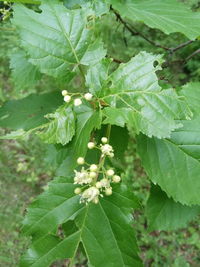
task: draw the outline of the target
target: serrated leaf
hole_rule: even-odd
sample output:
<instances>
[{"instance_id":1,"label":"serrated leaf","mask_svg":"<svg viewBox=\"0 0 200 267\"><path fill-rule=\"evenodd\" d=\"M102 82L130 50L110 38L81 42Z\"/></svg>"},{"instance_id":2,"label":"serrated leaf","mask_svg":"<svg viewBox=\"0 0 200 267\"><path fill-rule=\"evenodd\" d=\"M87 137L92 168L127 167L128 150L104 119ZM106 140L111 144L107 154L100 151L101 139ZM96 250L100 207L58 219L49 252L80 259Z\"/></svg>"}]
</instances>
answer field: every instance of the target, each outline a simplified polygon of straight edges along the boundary
<instances>
[{"instance_id":1,"label":"serrated leaf","mask_svg":"<svg viewBox=\"0 0 200 267\"><path fill-rule=\"evenodd\" d=\"M141 132L149 136L155 136L159 138L169 137L172 131L182 126L181 123L175 120L191 116L191 113L182 97L179 97L173 89L164 90L159 86L156 71L161 69L162 58L161 54L156 56L145 52L141 52L127 63L123 64L120 64L119 68L111 74L110 79L112 83L110 89L104 90L104 95L103 100L113 108L125 108L129 110L127 125L133 128L137 133ZM155 62L157 62L157 66L154 67Z\"/></svg>"},{"instance_id":2,"label":"serrated leaf","mask_svg":"<svg viewBox=\"0 0 200 267\"><path fill-rule=\"evenodd\" d=\"M60 93L56 92L52 92L45 94L32 94L22 99L18 100L11 100L5 103L0 109L0 127L8 128L14 130L18 130L22 129L26 131L36 127L48 121L43 117L48 113L54 112L55 109L63 103L63 99Z\"/></svg>"},{"instance_id":3,"label":"serrated leaf","mask_svg":"<svg viewBox=\"0 0 200 267\"><path fill-rule=\"evenodd\" d=\"M182 33L190 39L196 39L200 34L200 13L191 11L188 6L176 0L133 0L124 0L126 1L118 0L110 0L114 8L118 10L121 15L132 21L136 21L143 22L150 27L159 29L167 34L178 32Z\"/></svg>"},{"instance_id":4,"label":"serrated leaf","mask_svg":"<svg viewBox=\"0 0 200 267\"><path fill-rule=\"evenodd\" d=\"M74 113L71 107L61 106L53 113L46 115L46 118L50 119L50 122L45 125L45 127L43 127L42 132L37 133L43 141L47 143L59 144L65 145L70 142L75 133L75 118Z\"/></svg>"},{"instance_id":5,"label":"serrated leaf","mask_svg":"<svg viewBox=\"0 0 200 267\"><path fill-rule=\"evenodd\" d=\"M62 163L57 171L57 175L65 175L67 171L67 173L71 173L76 166L77 165L76 161L78 157L83 157L86 155L87 149L87 144L89 141L91 134L91 132L95 129L96 129L100 128L102 119L101 117L101 113L102 112L93 110L90 106L86 106L84 104L77 108L76 112L77 120L76 129L76 133L71 143L60 151L59 154L62 154Z\"/></svg>"},{"instance_id":6,"label":"serrated leaf","mask_svg":"<svg viewBox=\"0 0 200 267\"><path fill-rule=\"evenodd\" d=\"M54 77L69 81L74 75L74 67L95 63L105 56L105 51L99 38L93 41L93 29L88 27L87 15L87 11L81 10L82 9L69 10L63 6L64 5L57 0L53 1L47 0L42 3L41 7L42 13L38 13L31 10L22 5L17 4L14 9L14 17L13 22L19 29L23 46L30 56L30 62L38 67L42 73L45 73Z\"/></svg>"},{"instance_id":7,"label":"serrated leaf","mask_svg":"<svg viewBox=\"0 0 200 267\"><path fill-rule=\"evenodd\" d=\"M194 219L200 212L200 206L194 206L190 207L179 203L174 201L170 198L168 198L166 194L157 186L152 186L149 199L148 199L145 211L147 217L149 229L151 231L158 230L162 230L169 231L178 229L186 226L188 222Z\"/></svg>"},{"instance_id":8,"label":"serrated leaf","mask_svg":"<svg viewBox=\"0 0 200 267\"><path fill-rule=\"evenodd\" d=\"M48 236L43 237L32 244L32 245L25 255L22 258L20 263L20 267L46 267L50 266L53 261L59 260L73 257L73 254L76 248L78 242L80 238L80 231L79 231L63 239L63 240L55 236L48 235Z\"/></svg>"},{"instance_id":9,"label":"serrated leaf","mask_svg":"<svg viewBox=\"0 0 200 267\"><path fill-rule=\"evenodd\" d=\"M10 67L12 70L12 78L13 78L16 90L23 90L28 89L34 86L38 81L41 77L41 75L37 68L28 61L26 54L23 50L19 50L14 52L10 55Z\"/></svg>"},{"instance_id":10,"label":"serrated leaf","mask_svg":"<svg viewBox=\"0 0 200 267\"><path fill-rule=\"evenodd\" d=\"M101 92L106 84L108 78L108 74L111 61L112 60L107 59L103 59L102 61L94 65L89 67L86 77L86 84L89 88L89 91L94 95L98 96L102 93Z\"/></svg>"},{"instance_id":11,"label":"serrated leaf","mask_svg":"<svg viewBox=\"0 0 200 267\"><path fill-rule=\"evenodd\" d=\"M115 186L113 191L113 195L109 197L103 197L98 205L92 204L87 205L79 204L79 196L72 196L74 185L70 184L70 180L63 177L55 179L49 186L49 190L41 195L31 206L28 212L25 224L25 230L34 235L34 243L22 259L22 266L30 266L45 267L50 265L53 261L67 257L71 258L75 255L79 244L82 243L86 252L90 264L96 267L106 266L107 267L114 266L119 267L124 266L142 266L138 254L138 249L136 244L136 240L134 236L134 231L131 225L132 221L132 216L131 212L133 208L138 207L138 203L133 194L129 191L125 185ZM53 230L58 228L61 223L73 220L75 220L76 227L62 240L50 235Z\"/></svg>"},{"instance_id":12,"label":"serrated leaf","mask_svg":"<svg viewBox=\"0 0 200 267\"><path fill-rule=\"evenodd\" d=\"M179 201L183 204L192 205L200 205L200 197L199 193L200 187L200 141L199 137L200 129L200 120L199 113L200 105L198 105L198 97L200 101L199 91L196 92L196 102L193 101L196 89L196 85L194 88L190 87L190 93L183 92L194 111L194 116L192 120L188 121L181 121L183 127L173 132L170 139L159 140L155 138L151 139L141 135L138 139L138 147L143 164L151 180L159 185L163 191L165 191L169 197L172 197L175 201Z\"/></svg>"},{"instance_id":13,"label":"serrated leaf","mask_svg":"<svg viewBox=\"0 0 200 267\"><path fill-rule=\"evenodd\" d=\"M79 196L75 195L74 192L75 186L71 178L65 178L61 177L56 179L49 184L49 189L38 197L30 206L28 209L28 213L24 221L23 226L23 232L27 235L33 235L35 239L40 238L44 236L49 233L53 233L60 223L61 224L69 220L74 219L75 215L84 207L79 202Z\"/></svg>"},{"instance_id":14,"label":"serrated leaf","mask_svg":"<svg viewBox=\"0 0 200 267\"><path fill-rule=\"evenodd\" d=\"M126 108L121 108L107 107L103 109L103 114L105 117L104 121L102 122L105 124L118 125L116 126L124 127L127 122L129 121L129 117L130 109Z\"/></svg>"}]
</instances>

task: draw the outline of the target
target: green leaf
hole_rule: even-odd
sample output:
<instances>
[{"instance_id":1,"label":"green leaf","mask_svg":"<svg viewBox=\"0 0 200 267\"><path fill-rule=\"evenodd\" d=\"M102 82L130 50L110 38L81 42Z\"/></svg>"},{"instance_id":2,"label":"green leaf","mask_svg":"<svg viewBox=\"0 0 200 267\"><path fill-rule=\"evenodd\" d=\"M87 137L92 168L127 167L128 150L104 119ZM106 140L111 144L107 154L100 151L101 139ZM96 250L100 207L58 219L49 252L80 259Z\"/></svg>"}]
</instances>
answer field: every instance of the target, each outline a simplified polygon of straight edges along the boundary
<instances>
[{"instance_id":1,"label":"green leaf","mask_svg":"<svg viewBox=\"0 0 200 267\"><path fill-rule=\"evenodd\" d=\"M147 25L152 28L156 28L162 31L167 34L178 32L182 33L190 39L196 39L200 34L200 13L191 11L188 6L178 1L174 0L133 0L135 1L129 0L111 0L113 7L119 11L120 15L132 21L136 21L143 22Z\"/></svg>"},{"instance_id":2,"label":"green leaf","mask_svg":"<svg viewBox=\"0 0 200 267\"><path fill-rule=\"evenodd\" d=\"M114 266L119 267L124 266L142 266L141 262L138 256L138 249L136 244L136 240L134 236L134 231L131 225L132 221L132 209L138 207L138 202L132 193L123 184L115 186L112 196L102 198L97 205L93 204L83 205L79 203L79 196L73 196L74 185L67 179L63 177L55 179L49 186L49 190L41 195L29 208L25 223L24 230L28 233L34 235L34 243L22 259L22 266L44 267L48 266L56 260L66 258L73 258L80 243L82 243L87 255L90 264L96 267L106 266L107 267ZM67 236L61 240L49 234L57 229L60 224L73 220L77 227L73 227L73 231L69 231Z\"/></svg>"},{"instance_id":3,"label":"green leaf","mask_svg":"<svg viewBox=\"0 0 200 267\"><path fill-rule=\"evenodd\" d=\"M58 237L49 235L35 241L27 252L22 258L20 263L20 267L47 267L57 260L66 259L66 258L70 258L72 257L80 238L80 231L77 232L62 240Z\"/></svg>"},{"instance_id":4,"label":"green leaf","mask_svg":"<svg viewBox=\"0 0 200 267\"><path fill-rule=\"evenodd\" d=\"M30 4L38 4L42 1L32 0L9 0L9 2L20 3L24 3L27 4L25 3ZM0 0L0 1L4 2L4 0Z\"/></svg>"},{"instance_id":5,"label":"green leaf","mask_svg":"<svg viewBox=\"0 0 200 267\"><path fill-rule=\"evenodd\" d=\"M75 133L75 118L74 113L70 107L62 106L57 109L55 113L49 114L45 116L46 118L50 119L50 122L43 127L42 132L37 133L43 141L47 143L52 143L56 144L62 143L60 144L65 145L69 142L70 142Z\"/></svg>"},{"instance_id":6,"label":"green leaf","mask_svg":"<svg viewBox=\"0 0 200 267\"><path fill-rule=\"evenodd\" d=\"M8 128L13 130L17 130L22 129L26 131L36 127L43 124L48 121L43 117L48 113L54 112L55 109L63 103L63 98L59 92L52 92L45 94L32 94L25 98L18 100L12 100L5 103L0 109L0 127Z\"/></svg>"},{"instance_id":7,"label":"green leaf","mask_svg":"<svg viewBox=\"0 0 200 267\"><path fill-rule=\"evenodd\" d=\"M128 118L127 122L129 127L134 129L137 133L142 132L150 137L155 136L159 138L169 137L172 131L182 126L183 125L175 120L191 116L191 113L187 106L183 97L178 96L173 89L162 90L158 83L158 79L155 72L161 69L162 58L161 54L156 56L145 52L141 52L127 63L123 64L120 64L119 68L110 75L110 79L112 83L111 87L104 91L104 95L103 100L109 105L118 109L127 108L125 116ZM116 125L116 119L113 118L114 112L111 112L112 119ZM116 111L116 117L120 113ZM153 66L157 63L156 67Z\"/></svg>"},{"instance_id":8,"label":"green leaf","mask_svg":"<svg viewBox=\"0 0 200 267\"><path fill-rule=\"evenodd\" d=\"M23 50L19 50L14 52L10 55L10 67L12 70L12 77L14 81L15 87L18 90L23 90L31 88L35 85L41 77L41 75L37 68L28 61L26 54Z\"/></svg>"},{"instance_id":9,"label":"green leaf","mask_svg":"<svg viewBox=\"0 0 200 267\"><path fill-rule=\"evenodd\" d=\"M101 42L98 38L94 41L94 33L92 28L88 26L88 22L87 20L88 14L87 10L83 10L79 9L71 10L66 9L58 0L53 1L47 0L42 3L41 7L42 13L38 13L31 10L20 4L15 5L13 22L19 29L23 46L30 56L29 61L40 69L41 72L68 81L74 76L74 68L81 65L95 64L98 61L105 56L105 51Z\"/></svg>"},{"instance_id":10,"label":"green leaf","mask_svg":"<svg viewBox=\"0 0 200 267\"><path fill-rule=\"evenodd\" d=\"M146 209L146 214L148 222L149 230L151 231L158 230L162 230L169 231L178 229L186 226L188 222L194 219L200 212L200 206L194 206L190 207L173 201L173 199L167 197L167 195L161 190L160 190L159 186L152 186L150 196L147 202Z\"/></svg>"},{"instance_id":11,"label":"green leaf","mask_svg":"<svg viewBox=\"0 0 200 267\"><path fill-rule=\"evenodd\" d=\"M104 59L101 61L94 65L89 67L86 77L86 84L89 88L89 91L94 95L98 96L102 93L101 92L106 84L108 79L108 73L111 61L110 59Z\"/></svg>"},{"instance_id":12,"label":"green leaf","mask_svg":"<svg viewBox=\"0 0 200 267\"><path fill-rule=\"evenodd\" d=\"M105 117L104 121L102 122L105 124L118 125L116 126L124 127L127 122L129 121L129 117L130 111L128 108L121 108L107 107L103 109L103 114Z\"/></svg>"},{"instance_id":13,"label":"green leaf","mask_svg":"<svg viewBox=\"0 0 200 267\"><path fill-rule=\"evenodd\" d=\"M52 181L49 185L47 191L42 194L32 203L28 209L28 212L23 224L23 233L34 236L35 239L45 236L49 233L53 233L56 228L61 224L69 220L74 219L75 215L85 206L79 203L79 196L75 195L74 192L75 186L71 178L65 178L61 177Z\"/></svg>"},{"instance_id":14,"label":"green leaf","mask_svg":"<svg viewBox=\"0 0 200 267\"><path fill-rule=\"evenodd\" d=\"M200 128L200 118L199 114L200 106L198 103L198 98L200 104L200 96L196 86L189 85L191 86L186 86L182 93L187 96L187 100L194 112L194 116L192 120L188 121L182 121L183 127L173 132L170 139L159 140L155 138L150 139L141 135L138 139L138 146L141 159L148 174L153 183L157 183L167 195L177 201L181 202L182 204L193 205L200 204L200 197L199 193L200 187ZM190 90L186 91L190 88Z\"/></svg>"},{"instance_id":15,"label":"green leaf","mask_svg":"<svg viewBox=\"0 0 200 267\"><path fill-rule=\"evenodd\" d=\"M83 104L81 106L77 108L76 113L77 116L76 133L71 143L66 147L62 149L57 153L61 154L62 159L62 163L57 171L57 175L65 175L67 171L67 173L71 173L76 166L77 165L76 161L78 157L83 157L86 155L87 149L87 144L89 141L91 134L91 132L95 129L96 129L100 128L101 124L101 113L102 112L93 110L90 106L87 106Z\"/></svg>"}]
</instances>

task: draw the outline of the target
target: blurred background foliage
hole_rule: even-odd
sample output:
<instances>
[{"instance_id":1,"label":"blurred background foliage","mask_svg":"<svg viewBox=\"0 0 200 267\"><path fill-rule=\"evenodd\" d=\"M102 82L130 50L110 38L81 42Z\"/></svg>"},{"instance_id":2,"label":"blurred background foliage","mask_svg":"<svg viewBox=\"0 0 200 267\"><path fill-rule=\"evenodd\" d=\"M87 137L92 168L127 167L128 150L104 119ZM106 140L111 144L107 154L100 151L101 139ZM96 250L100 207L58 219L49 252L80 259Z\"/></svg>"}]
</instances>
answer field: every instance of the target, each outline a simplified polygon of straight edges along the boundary
<instances>
[{"instance_id":1,"label":"blurred background foliage","mask_svg":"<svg viewBox=\"0 0 200 267\"><path fill-rule=\"evenodd\" d=\"M11 140L0 141L0 217L1 226L0 231L0 266L5 266L12 267L17 266L19 258L21 254L27 246L29 240L20 235L20 227L27 205L37 195L45 189L47 183L54 175L54 170L48 159L48 147L34 136L29 137L31 138L19 141L9 141ZM185 47L173 53L164 50L151 44L145 40L139 35L131 35L116 18L114 14L110 16L104 16L97 26L97 35L101 35L105 43L108 50L108 55L114 58L116 62L125 62L142 50L155 53L163 53L167 64L158 74L159 79L162 86L167 87L172 86L178 88L189 81L198 81L200 77L200 63L199 65L200 53L189 60L186 60L191 54L199 48L200 41L196 41ZM134 212L135 221L134 226L136 231L143 261L146 267L150 266L157 267L161 266L166 267L196 267L200 266L200 245L199 220L191 222L188 227L175 231L166 232L164 231L156 231L149 233L146 220L144 214L144 210ZM19 46L16 29L11 25L10 20L12 16L10 4L1 2L0 7L1 11L0 34L0 104L12 98L16 99L21 98L34 92L43 92L63 89L67 85L61 85L51 78L43 76L36 86L25 91L15 87L9 66L9 55ZM124 179L130 180L134 191L144 205L148 197L150 185L145 173L141 166L139 158L135 150L135 142L131 139L126 155L125 170ZM151 29L144 25L136 22L133 26L138 31L157 44L168 47L173 48L188 40L181 34L172 34L168 36L157 30ZM200 1L194 0L184 0L195 11L200 11ZM84 255L77 256L76 266L86 266ZM54 263L54 266L67 266L67 262ZM75 81L77 85L79 81Z\"/></svg>"}]
</instances>

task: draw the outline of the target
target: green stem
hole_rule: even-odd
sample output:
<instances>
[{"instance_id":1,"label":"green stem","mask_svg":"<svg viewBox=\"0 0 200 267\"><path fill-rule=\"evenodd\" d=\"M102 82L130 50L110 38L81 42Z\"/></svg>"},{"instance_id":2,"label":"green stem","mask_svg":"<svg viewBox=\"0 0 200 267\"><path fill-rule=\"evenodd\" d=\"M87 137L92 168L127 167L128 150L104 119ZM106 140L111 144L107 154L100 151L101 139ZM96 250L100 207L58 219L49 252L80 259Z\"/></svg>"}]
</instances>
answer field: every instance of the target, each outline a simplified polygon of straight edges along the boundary
<instances>
[{"instance_id":1,"label":"green stem","mask_svg":"<svg viewBox=\"0 0 200 267\"><path fill-rule=\"evenodd\" d=\"M109 124L107 128L106 135L107 139L108 137L108 143L110 139L111 129L111 124Z\"/></svg>"}]
</instances>

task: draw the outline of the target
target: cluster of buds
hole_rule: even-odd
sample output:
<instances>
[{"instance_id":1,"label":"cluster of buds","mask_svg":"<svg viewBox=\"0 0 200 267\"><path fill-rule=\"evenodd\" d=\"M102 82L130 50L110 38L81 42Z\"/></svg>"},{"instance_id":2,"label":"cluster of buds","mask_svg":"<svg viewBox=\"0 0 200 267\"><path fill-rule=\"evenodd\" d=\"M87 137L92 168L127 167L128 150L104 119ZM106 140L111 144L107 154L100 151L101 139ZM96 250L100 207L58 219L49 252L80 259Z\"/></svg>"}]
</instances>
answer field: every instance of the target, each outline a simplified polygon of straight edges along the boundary
<instances>
[{"instance_id":1,"label":"cluster of buds","mask_svg":"<svg viewBox=\"0 0 200 267\"><path fill-rule=\"evenodd\" d=\"M94 96L90 93L87 93L83 95L79 94L80 95L82 96L79 98L72 99L74 98L72 97L78 94L74 93L70 93L66 90L63 90L62 93L63 98L64 96L64 100L66 103L70 103L72 100L74 104L74 106L80 106L82 103L82 98L83 98L88 101L91 101L93 97Z\"/></svg>"},{"instance_id":2,"label":"cluster of buds","mask_svg":"<svg viewBox=\"0 0 200 267\"><path fill-rule=\"evenodd\" d=\"M99 197L103 197L105 193L108 196L112 195L112 183L118 183L121 181L121 177L118 175L116 175L114 170L110 168L109 170L104 167L105 157L114 157L114 151L111 145L107 144L108 140L106 137L102 137L101 141L102 143L98 146L93 142L88 142L88 148L91 149L95 148L100 150L101 152L100 160L98 165L94 164L90 164L86 163L84 157L79 157L77 160L78 165L83 165L80 171L75 170L74 184L80 185L83 187L77 187L74 192L80 196L80 202L84 202L87 203L92 202L96 204L99 202Z\"/></svg>"}]
</instances>

